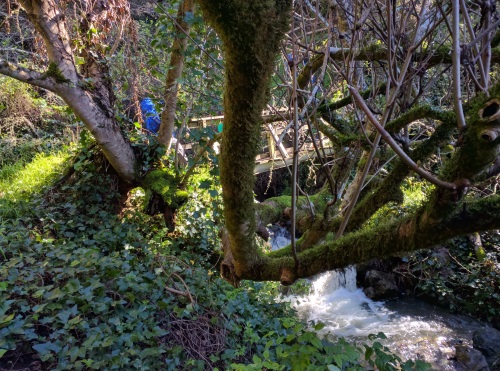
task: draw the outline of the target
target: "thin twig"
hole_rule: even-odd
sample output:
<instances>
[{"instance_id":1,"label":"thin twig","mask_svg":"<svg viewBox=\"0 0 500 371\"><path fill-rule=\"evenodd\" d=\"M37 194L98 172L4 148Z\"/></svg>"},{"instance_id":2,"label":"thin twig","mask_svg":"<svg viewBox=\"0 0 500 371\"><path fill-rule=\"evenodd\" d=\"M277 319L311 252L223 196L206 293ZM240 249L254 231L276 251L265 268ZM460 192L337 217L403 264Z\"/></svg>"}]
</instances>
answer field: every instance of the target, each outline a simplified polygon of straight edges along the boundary
<instances>
[{"instance_id":1,"label":"thin twig","mask_svg":"<svg viewBox=\"0 0 500 371\"><path fill-rule=\"evenodd\" d=\"M453 19L452 21L453 23L456 17L458 23L459 21L459 11L462 11L463 18L466 28L470 35L471 39L475 39L475 34L473 26L470 18L468 9L465 0L452 0L452 9ZM482 59L477 60L479 71L484 82L488 79L487 75L488 71L486 71ZM456 34L458 39L460 36L459 30L459 26L452 26L452 34L455 39ZM478 57L480 54L479 49L477 44L474 44L472 49L475 53L474 57ZM455 6L460 8L457 10L455 10Z\"/></svg>"},{"instance_id":2,"label":"thin twig","mask_svg":"<svg viewBox=\"0 0 500 371\"><path fill-rule=\"evenodd\" d=\"M171 288L167 287L165 287L166 290L174 293L188 297L191 302L191 304L195 305L195 301L192 296L189 290L189 288L185 281L176 273L172 273L172 275L178 278L181 282L185 288L186 291L184 292Z\"/></svg>"},{"instance_id":3,"label":"thin twig","mask_svg":"<svg viewBox=\"0 0 500 371\"><path fill-rule=\"evenodd\" d=\"M295 264L295 270L298 271L299 267L299 263L296 250L295 232L296 228L296 215L297 199L298 167L298 157L299 153L298 142L299 131L298 114L298 105L297 82L297 62L296 45L293 43L292 50L292 61L293 65L292 70L292 79L293 87L292 94L294 131L293 146L293 155L292 178L292 189L291 222L291 245L292 253ZM295 33L293 33L293 40L297 39Z\"/></svg>"},{"instance_id":4,"label":"thin twig","mask_svg":"<svg viewBox=\"0 0 500 371\"><path fill-rule=\"evenodd\" d=\"M324 18L321 14L308 0L304 0L305 3L308 7L321 21L326 27L329 27L328 21Z\"/></svg>"},{"instance_id":5,"label":"thin twig","mask_svg":"<svg viewBox=\"0 0 500 371\"><path fill-rule=\"evenodd\" d=\"M499 26L500 26L500 19L499 19L496 21L487 28L480 33L476 35L476 36L472 41L467 44L467 47L470 48L472 47L484 37L489 35L489 33Z\"/></svg>"},{"instance_id":6,"label":"thin twig","mask_svg":"<svg viewBox=\"0 0 500 371\"><path fill-rule=\"evenodd\" d=\"M466 124L462 106L461 87L460 64L460 55L461 51L460 46L460 28L459 17L460 9L459 0L452 0L452 23L453 55L452 53L453 67L452 71L453 79L453 94L456 117L457 117L457 124L460 131L466 128Z\"/></svg>"}]
</instances>

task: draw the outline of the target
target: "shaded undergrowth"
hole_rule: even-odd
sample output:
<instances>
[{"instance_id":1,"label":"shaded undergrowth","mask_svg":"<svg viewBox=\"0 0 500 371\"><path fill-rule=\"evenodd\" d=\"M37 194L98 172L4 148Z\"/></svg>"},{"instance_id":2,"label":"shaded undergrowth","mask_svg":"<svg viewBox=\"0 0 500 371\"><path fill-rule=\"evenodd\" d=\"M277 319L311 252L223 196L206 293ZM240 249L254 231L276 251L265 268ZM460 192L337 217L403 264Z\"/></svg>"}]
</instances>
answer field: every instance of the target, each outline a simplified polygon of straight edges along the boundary
<instances>
[{"instance_id":1,"label":"shaded undergrowth","mask_svg":"<svg viewBox=\"0 0 500 371\"><path fill-rule=\"evenodd\" d=\"M76 170L62 181L54 182L67 165L67 154L36 157L33 162L8 174L3 170L0 184L3 195L0 205L0 317L0 369L171 369L275 369L346 369L361 370L371 366L386 370L425 368L424 363L402 362L380 345L358 347L342 341L332 343L321 339L296 317L295 313L288 305L274 300L274 285L250 282L236 290L218 277L216 263L219 248L216 236L220 211L216 205L220 196L217 183L206 170L194 176L189 188L190 199L179 213L177 230L171 234L164 226L162 218L145 215L140 209L143 192L139 189L132 190L124 208L116 179L101 156L88 149L81 150L71 165Z\"/></svg>"}]
</instances>

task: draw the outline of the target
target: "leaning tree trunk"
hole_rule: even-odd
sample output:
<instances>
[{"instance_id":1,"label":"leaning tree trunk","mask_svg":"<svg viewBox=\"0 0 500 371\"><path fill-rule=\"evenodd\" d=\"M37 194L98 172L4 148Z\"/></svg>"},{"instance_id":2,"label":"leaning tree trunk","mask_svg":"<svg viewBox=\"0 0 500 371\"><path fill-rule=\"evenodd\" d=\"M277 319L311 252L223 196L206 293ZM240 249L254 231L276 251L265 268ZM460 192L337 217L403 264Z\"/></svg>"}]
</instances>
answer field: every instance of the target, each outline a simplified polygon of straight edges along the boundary
<instances>
[{"instance_id":1,"label":"leaning tree trunk","mask_svg":"<svg viewBox=\"0 0 500 371\"><path fill-rule=\"evenodd\" d=\"M49 64L47 71L43 73L21 67L0 59L0 73L19 80L51 91L63 98L68 105L82 121L95 138L99 146L110 163L122 179L130 183L136 181L136 159L131 146L121 132L114 115L112 98L107 92L107 83L97 75L93 76L93 86L89 86L78 72L75 65L75 60L64 13L55 0L20 0L21 5L26 11L28 18L43 40L47 53Z\"/></svg>"},{"instance_id":2,"label":"leaning tree trunk","mask_svg":"<svg viewBox=\"0 0 500 371\"><path fill-rule=\"evenodd\" d=\"M167 73L164 95L164 110L161 116L161 123L158 135L158 142L165 146L169 146L172 138L174 127L176 110L178 98L178 79L181 77L184 65L185 54L187 46L187 36L191 27L191 23L185 20L188 13L194 13L194 0L184 0L179 6L175 25L176 35L174 40L170 57L170 67Z\"/></svg>"}]
</instances>

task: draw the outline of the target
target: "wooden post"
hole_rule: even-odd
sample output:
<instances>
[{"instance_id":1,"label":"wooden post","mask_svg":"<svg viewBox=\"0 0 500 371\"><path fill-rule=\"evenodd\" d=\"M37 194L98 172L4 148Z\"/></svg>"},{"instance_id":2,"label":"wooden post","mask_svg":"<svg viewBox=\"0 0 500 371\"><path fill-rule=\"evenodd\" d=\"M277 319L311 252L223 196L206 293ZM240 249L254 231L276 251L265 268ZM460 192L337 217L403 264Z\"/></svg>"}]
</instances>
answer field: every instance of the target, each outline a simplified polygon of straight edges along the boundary
<instances>
[{"instance_id":1,"label":"wooden post","mask_svg":"<svg viewBox=\"0 0 500 371\"><path fill-rule=\"evenodd\" d=\"M281 143L279 143L279 139L272 125L270 124L267 125L267 126L270 133L275 143L278 144L278 148L283 158L288 158L289 156L283 144Z\"/></svg>"},{"instance_id":2,"label":"wooden post","mask_svg":"<svg viewBox=\"0 0 500 371\"><path fill-rule=\"evenodd\" d=\"M272 137L271 133L267 132L269 133L266 133L268 145L269 151L269 156L271 160L274 160L275 156L275 143Z\"/></svg>"}]
</instances>

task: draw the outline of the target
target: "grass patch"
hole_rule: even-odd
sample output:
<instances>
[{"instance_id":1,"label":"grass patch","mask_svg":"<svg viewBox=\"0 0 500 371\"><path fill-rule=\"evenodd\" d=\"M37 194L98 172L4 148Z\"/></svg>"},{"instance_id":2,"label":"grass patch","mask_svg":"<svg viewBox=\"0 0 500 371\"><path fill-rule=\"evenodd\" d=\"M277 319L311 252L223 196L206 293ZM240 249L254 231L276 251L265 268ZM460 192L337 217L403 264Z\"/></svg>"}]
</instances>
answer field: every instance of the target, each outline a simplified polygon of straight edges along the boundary
<instances>
[{"instance_id":1,"label":"grass patch","mask_svg":"<svg viewBox=\"0 0 500 371\"><path fill-rule=\"evenodd\" d=\"M23 195L30 194L38 190L43 186L48 184L56 177L61 175L66 161L70 155L68 152L57 152L59 153L47 155L45 154L38 155L29 163L21 168L18 164L9 165L0 169L0 189L5 193L5 197L13 199L23 198Z\"/></svg>"},{"instance_id":2,"label":"grass patch","mask_svg":"<svg viewBox=\"0 0 500 371\"><path fill-rule=\"evenodd\" d=\"M0 169L10 165L24 165L34 160L37 155L44 154L53 154L59 151L68 152L67 147L72 145L70 139L47 136L39 138L33 138L25 136L20 138L14 137L1 138L0 141L1 152L0 163Z\"/></svg>"},{"instance_id":3,"label":"grass patch","mask_svg":"<svg viewBox=\"0 0 500 371\"><path fill-rule=\"evenodd\" d=\"M41 191L43 187L51 184L52 182L63 174L67 161L70 157L70 151L61 151L53 154L39 154L35 156L33 160L25 165L22 162L4 166L0 170L0 218L12 217L16 217L22 214L21 210L31 198L33 194Z\"/></svg>"}]
</instances>

